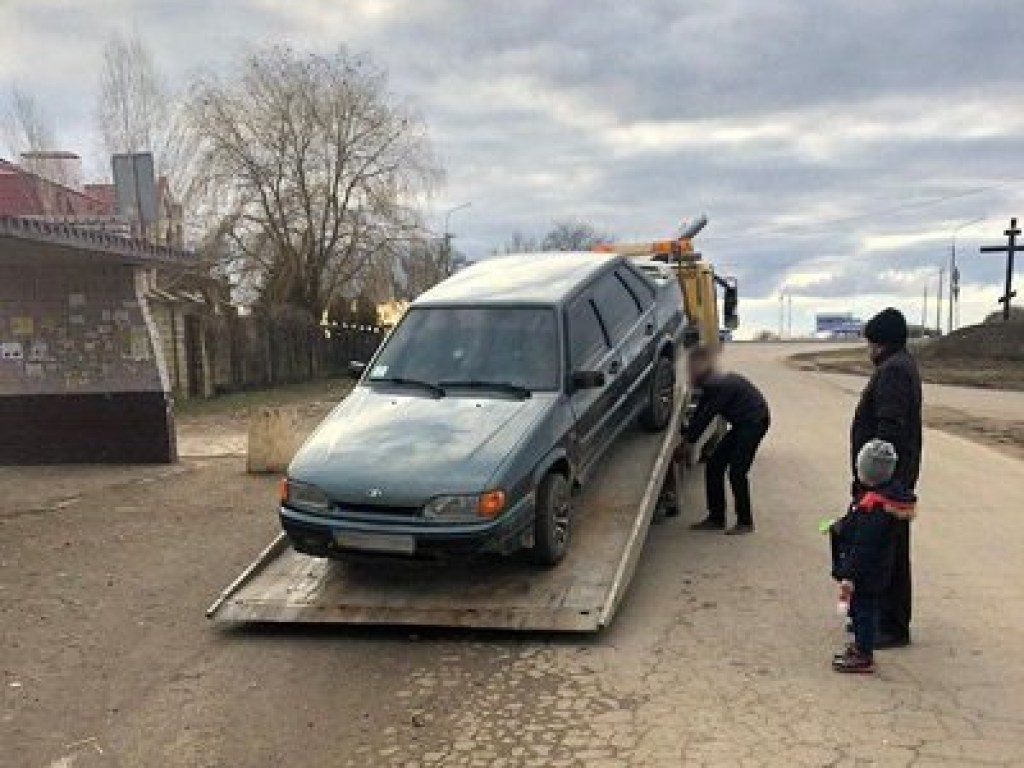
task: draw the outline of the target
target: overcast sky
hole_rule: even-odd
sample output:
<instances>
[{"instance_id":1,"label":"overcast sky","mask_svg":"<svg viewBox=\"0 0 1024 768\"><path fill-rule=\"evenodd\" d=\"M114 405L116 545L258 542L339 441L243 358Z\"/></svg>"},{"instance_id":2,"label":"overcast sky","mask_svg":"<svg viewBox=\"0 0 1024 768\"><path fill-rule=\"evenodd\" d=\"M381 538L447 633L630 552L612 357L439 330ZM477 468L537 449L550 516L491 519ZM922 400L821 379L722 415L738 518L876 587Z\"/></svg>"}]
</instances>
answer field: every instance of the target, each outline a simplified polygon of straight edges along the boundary
<instances>
[{"instance_id":1,"label":"overcast sky","mask_svg":"<svg viewBox=\"0 0 1024 768\"><path fill-rule=\"evenodd\" d=\"M158 2L115 0L0 0L0 85L31 90L53 117L65 148L95 154L94 102L102 45L112 32L138 34L172 83L182 85L193 71L225 67L247 49L277 43L325 51L342 44L370 55L389 70L393 91L409 99L426 118L448 179L435 200L431 220L440 230L444 209L469 201L472 206L451 216L458 245L473 258L485 257L515 231L542 232L555 218L583 219L625 238L670 237L683 219L705 211L712 221L697 242L721 272L739 277L745 331L778 327L780 289L793 291L794 331L809 331L815 311L851 310L865 316L889 304L904 308L912 322L920 322L924 284L934 296L940 266L948 263L952 230L959 222L988 217L960 233L964 322L996 309L1004 267L1002 257L977 254L978 243L999 241L1011 214L1024 218L1024 4L1019 0L714 0L516 0L165 0Z\"/></svg>"}]
</instances>

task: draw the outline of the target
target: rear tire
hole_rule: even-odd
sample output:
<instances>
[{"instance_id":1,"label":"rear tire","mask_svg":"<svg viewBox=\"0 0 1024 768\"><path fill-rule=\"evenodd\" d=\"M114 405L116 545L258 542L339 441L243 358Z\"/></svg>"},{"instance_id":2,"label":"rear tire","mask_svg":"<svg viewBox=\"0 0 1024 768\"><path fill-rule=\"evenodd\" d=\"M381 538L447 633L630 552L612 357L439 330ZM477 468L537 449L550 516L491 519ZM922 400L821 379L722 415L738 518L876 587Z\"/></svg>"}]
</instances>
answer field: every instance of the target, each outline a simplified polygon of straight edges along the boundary
<instances>
[{"instance_id":1,"label":"rear tire","mask_svg":"<svg viewBox=\"0 0 1024 768\"><path fill-rule=\"evenodd\" d=\"M564 475L553 471L545 476L538 488L536 496L535 523L535 540L532 556L536 563L547 566L554 566L564 558L568 548L571 536L572 504L570 484Z\"/></svg>"},{"instance_id":2,"label":"rear tire","mask_svg":"<svg viewBox=\"0 0 1024 768\"><path fill-rule=\"evenodd\" d=\"M658 432L665 430L671 420L675 405L675 368L673 360L666 356L661 356L656 361L650 376L650 381L646 404L639 418L640 423L647 431Z\"/></svg>"}]
</instances>

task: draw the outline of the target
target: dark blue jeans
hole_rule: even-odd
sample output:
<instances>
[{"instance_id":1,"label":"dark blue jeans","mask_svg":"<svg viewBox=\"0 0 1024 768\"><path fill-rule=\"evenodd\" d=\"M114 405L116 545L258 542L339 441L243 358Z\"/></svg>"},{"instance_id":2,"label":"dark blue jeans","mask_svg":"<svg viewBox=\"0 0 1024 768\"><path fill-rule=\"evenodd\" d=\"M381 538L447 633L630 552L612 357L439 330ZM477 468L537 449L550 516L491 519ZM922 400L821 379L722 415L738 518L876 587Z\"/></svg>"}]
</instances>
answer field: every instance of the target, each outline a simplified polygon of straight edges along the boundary
<instances>
[{"instance_id":1,"label":"dark blue jeans","mask_svg":"<svg viewBox=\"0 0 1024 768\"><path fill-rule=\"evenodd\" d=\"M874 651L877 619L878 603L877 595L869 592L860 590L855 587L851 601L849 614L853 624L855 644L858 650L867 657L871 657Z\"/></svg>"}]
</instances>

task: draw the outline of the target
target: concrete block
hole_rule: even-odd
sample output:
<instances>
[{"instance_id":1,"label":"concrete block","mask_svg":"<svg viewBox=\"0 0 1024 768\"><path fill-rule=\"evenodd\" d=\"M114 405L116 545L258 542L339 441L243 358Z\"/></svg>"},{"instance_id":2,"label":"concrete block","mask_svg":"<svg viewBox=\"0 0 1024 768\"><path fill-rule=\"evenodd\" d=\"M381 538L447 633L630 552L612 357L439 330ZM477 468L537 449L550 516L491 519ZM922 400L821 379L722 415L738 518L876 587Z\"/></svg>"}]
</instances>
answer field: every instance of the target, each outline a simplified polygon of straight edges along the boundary
<instances>
[{"instance_id":1,"label":"concrete block","mask_svg":"<svg viewBox=\"0 0 1024 768\"><path fill-rule=\"evenodd\" d=\"M294 409L277 407L266 407L258 410L251 418L248 433L247 458L247 472L252 473L283 473L301 444L302 440L297 415Z\"/></svg>"}]
</instances>

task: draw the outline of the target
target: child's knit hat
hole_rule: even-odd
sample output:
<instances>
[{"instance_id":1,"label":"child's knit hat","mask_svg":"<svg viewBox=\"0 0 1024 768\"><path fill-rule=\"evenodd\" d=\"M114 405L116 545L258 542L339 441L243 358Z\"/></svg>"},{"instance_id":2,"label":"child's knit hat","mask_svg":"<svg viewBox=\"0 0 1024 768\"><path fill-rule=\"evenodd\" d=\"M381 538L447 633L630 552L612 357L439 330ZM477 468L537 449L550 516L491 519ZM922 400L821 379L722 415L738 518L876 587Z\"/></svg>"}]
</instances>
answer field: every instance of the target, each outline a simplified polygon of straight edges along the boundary
<instances>
[{"instance_id":1,"label":"child's knit hat","mask_svg":"<svg viewBox=\"0 0 1024 768\"><path fill-rule=\"evenodd\" d=\"M862 485L873 488L877 487L891 480L898 461L898 457L893 445L888 442L877 439L872 439L863 445L856 458L857 477Z\"/></svg>"}]
</instances>

